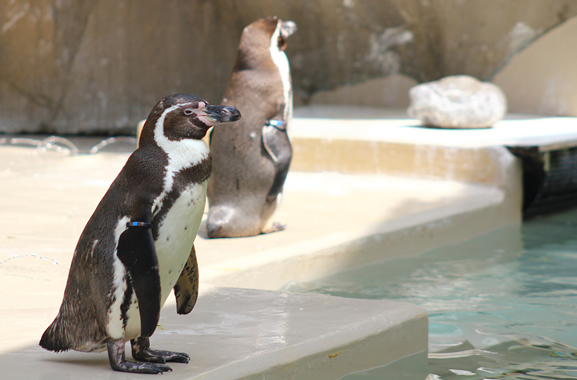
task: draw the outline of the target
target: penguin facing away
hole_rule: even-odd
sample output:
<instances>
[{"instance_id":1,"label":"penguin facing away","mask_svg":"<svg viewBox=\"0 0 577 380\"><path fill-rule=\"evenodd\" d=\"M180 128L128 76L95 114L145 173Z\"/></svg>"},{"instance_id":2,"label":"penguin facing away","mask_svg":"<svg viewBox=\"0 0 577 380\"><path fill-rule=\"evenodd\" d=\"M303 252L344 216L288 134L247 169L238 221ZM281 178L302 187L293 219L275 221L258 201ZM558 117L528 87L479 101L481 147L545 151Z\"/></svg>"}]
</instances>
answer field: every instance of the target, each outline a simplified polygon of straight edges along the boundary
<instances>
[{"instance_id":1,"label":"penguin facing away","mask_svg":"<svg viewBox=\"0 0 577 380\"><path fill-rule=\"evenodd\" d=\"M150 349L149 339L158 324L160 309L174 287L178 314L188 314L194 306L198 292L198 271L194 243L204 210L207 181L211 173L211 155L203 138L211 126L238 120L240 116L238 109L227 106L213 106L197 96L186 94L175 94L162 99L152 110L143 128L139 147L131 156L97 207L80 236L73 258L61 308L54 321L43 334L40 344L43 348L57 352L71 349L88 352L107 350L112 369L125 372L160 373L172 370L165 362L189 362L188 354ZM125 344L131 341L134 362L125 360Z\"/></svg>"},{"instance_id":2,"label":"penguin facing away","mask_svg":"<svg viewBox=\"0 0 577 380\"><path fill-rule=\"evenodd\" d=\"M296 24L291 21L282 21L274 16L253 22L243 30L235 64L226 89L222 103L240 109L243 114L243 119L234 125L212 130L210 137L210 146L213 157L213 174L208 186L209 212L207 222L207 233L210 238L250 236L285 229L282 225L274 224L272 228L267 228L267 223L277 207L292 158L292 148L287 132L292 116L292 93L289 62L284 52L287 38L296 31Z\"/></svg>"}]
</instances>

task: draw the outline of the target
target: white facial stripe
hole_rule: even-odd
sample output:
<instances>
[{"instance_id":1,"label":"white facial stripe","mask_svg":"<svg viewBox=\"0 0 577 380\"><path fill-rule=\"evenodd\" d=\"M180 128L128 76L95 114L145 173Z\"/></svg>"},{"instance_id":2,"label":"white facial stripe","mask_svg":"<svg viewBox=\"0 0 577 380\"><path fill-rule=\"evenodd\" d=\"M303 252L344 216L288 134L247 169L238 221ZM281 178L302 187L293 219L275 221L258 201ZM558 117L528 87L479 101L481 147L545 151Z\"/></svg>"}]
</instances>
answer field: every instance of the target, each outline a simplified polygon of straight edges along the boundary
<instances>
[{"instance_id":1,"label":"white facial stripe","mask_svg":"<svg viewBox=\"0 0 577 380\"><path fill-rule=\"evenodd\" d=\"M275 30L271 38L271 43L269 48L272 60L278 68L280 73L283 86L283 92L285 104L284 115L284 119L288 122L292 117L291 81L290 76L290 69L288 59L285 53L278 48L278 40L282 23L279 21Z\"/></svg>"},{"instance_id":2,"label":"white facial stripe","mask_svg":"<svg viewBox=\"0 0 577 380\"><path fill-rule=\"evenodd\" d=\"M127 229L126 225L130 220L129 216L125 216L118 221L114 234L115 242L115 247L113 259L113 267L114 271L113 276L113 285L112 296L114 300L110 308L108 317L107 332L110 337L114 339L119 339L124 337L124 329L122 317L121 307L127 287L126 276L126 271L124 265L117 256L117 251L120 235Z\"/></svg>"},{"instance_id":3,"label":"white facial stripe","mask_svg":"<svg viewBox=\"0 0 577 380\"><path fill-rule=\"evenodd\" d=\"M208 157L209 153L209 149L204 140L184 139L177 141L169 140L164 133L164 121L167 114L183 106L181 105L176 105L166 109L159 118L155 125L154 134L155 142L168 154L168 164L163 186L163 192L154 200L152 208L153 215L161 209L163 200L166 195L172 189L174 176L178 171L198 164ZM195 110L198 115L207 103L199 102L199 110Z\"/></svg>"}]
</instances>

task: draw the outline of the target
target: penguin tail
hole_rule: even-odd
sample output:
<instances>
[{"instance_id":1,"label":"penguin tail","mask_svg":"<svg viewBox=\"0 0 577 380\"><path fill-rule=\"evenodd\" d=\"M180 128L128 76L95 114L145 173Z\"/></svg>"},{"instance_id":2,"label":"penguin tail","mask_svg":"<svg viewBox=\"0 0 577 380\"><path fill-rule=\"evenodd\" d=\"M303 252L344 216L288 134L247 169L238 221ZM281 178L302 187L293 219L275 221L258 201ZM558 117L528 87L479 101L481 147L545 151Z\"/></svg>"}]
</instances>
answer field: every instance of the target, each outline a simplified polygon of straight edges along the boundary
<instances>
[{"instance_id":1,"label":"penguin tail","mask_svg":"<svg viewBox=\"0 0 577 380\"><path fill-rule=\"evenodd\" d=\"M39 343L41 347L48 350L58 352L73 350L85 352L98 352L103 351L107 347L106 343L107 339L106 331L100 327L97 321L89 318L87 320L83 318L74 318L66 306L63 311L62 309L56 318L43 334Z\"/></svg>"},{"instance_id":2,"label":"penguin tail","mask_svg":"<svg viewBox=\"0 0 577 380\"><path fill-rule=\"evenodd\" d=\"M48 350L58 352L66 351L73 348L71 343L69 340L64 327L62 323L60 323L58 317L46 330L43 334L39 343L41 347Z\"/></svg>"}]
</instances>

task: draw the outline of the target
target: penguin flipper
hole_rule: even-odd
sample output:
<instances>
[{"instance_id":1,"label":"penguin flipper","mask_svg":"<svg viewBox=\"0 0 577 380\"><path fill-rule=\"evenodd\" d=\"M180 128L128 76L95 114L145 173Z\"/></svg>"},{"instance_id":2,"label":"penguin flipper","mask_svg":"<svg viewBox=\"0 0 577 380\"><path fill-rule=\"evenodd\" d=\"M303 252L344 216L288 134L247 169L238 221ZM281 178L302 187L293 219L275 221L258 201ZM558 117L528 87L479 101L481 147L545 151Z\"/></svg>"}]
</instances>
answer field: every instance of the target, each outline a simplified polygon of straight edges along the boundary
<instances>
[{"instance_id":1,"label":"penguin flipper","mask_svg":"<svg viewBox=\"0 0 577 380\"><path fill-rule=\"evenodd\" d=\"M124 265L129 275L130 281L138 299L141 323L141 336L150 337L154 332L159 320L161 305L161 290L157 256L151 229L149 223L140 223L141 225L127 228L121 235L118 243L117 256Z\"/></svg>"},{"instance_id":2,"label":"penguin flipper","mask_svg":"<svg viewBox=\"0 0 577 380\"><path fill-rule=\"evenodd\" d=\"M198 295L198 286L199 282L198 267L196 257L195 248L193 244L190 254L184 267L174 287L174 292L177 303L177 314L187 314L191 312L196 302Z\"/></svg>"},{"instance_id":3,"label":"penguin flipper","mask_svg":"<svg viewBox=\"0 0 577 380\"><path fill-rule=\"evenodd\" d=\"M263 145L273 160L276 170L276 174L271 188L269 191L267 198L271 198L273 199L281 192L288 173L292 156L292 148L286 129L279 129L272 125L265 125L262 130Z\"/></svg>"}]
</instances>

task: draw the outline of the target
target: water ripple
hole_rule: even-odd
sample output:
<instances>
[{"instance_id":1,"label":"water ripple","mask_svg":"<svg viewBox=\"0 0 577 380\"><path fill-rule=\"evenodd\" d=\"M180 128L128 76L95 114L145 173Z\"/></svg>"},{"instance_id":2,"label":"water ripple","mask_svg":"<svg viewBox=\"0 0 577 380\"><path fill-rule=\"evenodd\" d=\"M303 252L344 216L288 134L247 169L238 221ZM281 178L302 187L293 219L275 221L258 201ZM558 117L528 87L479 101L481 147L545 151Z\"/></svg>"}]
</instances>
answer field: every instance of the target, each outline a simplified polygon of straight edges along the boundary
<instances>
[{"instance_id":1,"label":"water ripple","mask_svg":"<svg viewBox=\"0 0 577 380\"><path fill-rule=\"evenodd\" d=\"M36 147L35 148L42 152L53 151L67 155L76 155L81 153L80 149L71 140L58 136L50 136L44 139L39 139L20 137L10 138L9 142L6 138L0 139L0 144L5 144ZM138 140L135 137L125 136L107 138L101 141L88 150L87 154L94 154L111 145L119 143L126 143L136 145Z\"/></svg>"}]
</instances>

